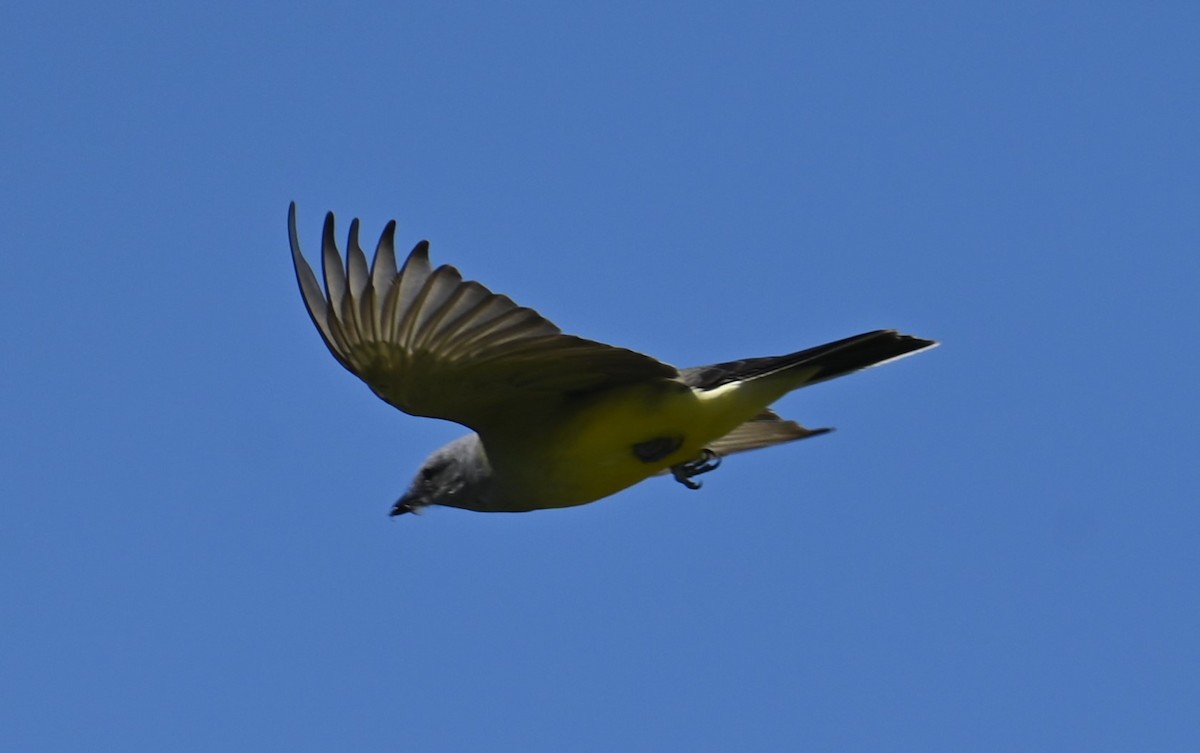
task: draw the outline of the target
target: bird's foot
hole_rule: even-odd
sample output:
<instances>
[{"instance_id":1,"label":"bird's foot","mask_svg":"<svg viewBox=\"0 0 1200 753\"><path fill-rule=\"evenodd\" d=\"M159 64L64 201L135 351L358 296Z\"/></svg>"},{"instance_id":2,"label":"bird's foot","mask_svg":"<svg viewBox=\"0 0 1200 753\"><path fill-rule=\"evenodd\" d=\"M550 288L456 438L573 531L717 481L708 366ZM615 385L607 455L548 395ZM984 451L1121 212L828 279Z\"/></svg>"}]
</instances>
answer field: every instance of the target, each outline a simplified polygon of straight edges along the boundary
<instances>
[{"instance_id":1,"label":"bird's foot","mask_svg":"<svg viewBox=\"0 0 1200 753\"><path fill-rule=\"evenodd\" d=\"M706 447L698 458L671 467L670 471L675 480L692 490L701 489L702 483L691 479L696 476L715 470L721 464L721 456Z\"/></svg>"}]
</instances>

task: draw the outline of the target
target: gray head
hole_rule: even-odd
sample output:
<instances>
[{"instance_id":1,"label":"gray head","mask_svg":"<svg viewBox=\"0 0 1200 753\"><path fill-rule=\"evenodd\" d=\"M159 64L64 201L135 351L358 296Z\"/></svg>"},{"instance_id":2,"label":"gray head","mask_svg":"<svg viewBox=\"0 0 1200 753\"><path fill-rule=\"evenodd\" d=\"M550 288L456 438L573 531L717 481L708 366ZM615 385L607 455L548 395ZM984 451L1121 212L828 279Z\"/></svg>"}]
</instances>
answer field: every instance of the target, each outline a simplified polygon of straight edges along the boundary
<instances>
[{"instance_id":1,"label":"gray head","mask_svg":"<svg viewBox=\"0 0 1200 753\"><path fill-rule=\"evenodd\" d=\"M441 505L474 510L488 510L488 494L491 489L491 468L477 434L471 434L460 438L438 449L425 460L405 494L395 503L390 514L394 516L415 511L430 505Z\"/></svg>"}]
</instances>

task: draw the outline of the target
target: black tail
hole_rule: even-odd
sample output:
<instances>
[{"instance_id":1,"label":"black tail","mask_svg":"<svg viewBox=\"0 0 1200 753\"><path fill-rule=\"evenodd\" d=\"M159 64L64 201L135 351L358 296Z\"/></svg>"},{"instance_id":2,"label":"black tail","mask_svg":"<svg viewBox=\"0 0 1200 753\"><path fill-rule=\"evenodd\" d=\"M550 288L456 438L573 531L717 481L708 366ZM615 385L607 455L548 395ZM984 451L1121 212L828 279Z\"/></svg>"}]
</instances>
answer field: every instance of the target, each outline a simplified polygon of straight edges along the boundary
<instances>
[{"instance_id":1,"label":"black tail","mask_svg":"<svg viewBox=\"0 0 1200 753\"><path fill-rule=\"evenodd\" d=\"M681 370L681 377L688 385L701 390L713 389L729 382L747 380L803 365L817 368L816 374L804 384L810 384L838 377L895 359L934 346L938 342L901 334L894 330L877 330L782 356L755 358Z\"/></svg>"}]
</instances>

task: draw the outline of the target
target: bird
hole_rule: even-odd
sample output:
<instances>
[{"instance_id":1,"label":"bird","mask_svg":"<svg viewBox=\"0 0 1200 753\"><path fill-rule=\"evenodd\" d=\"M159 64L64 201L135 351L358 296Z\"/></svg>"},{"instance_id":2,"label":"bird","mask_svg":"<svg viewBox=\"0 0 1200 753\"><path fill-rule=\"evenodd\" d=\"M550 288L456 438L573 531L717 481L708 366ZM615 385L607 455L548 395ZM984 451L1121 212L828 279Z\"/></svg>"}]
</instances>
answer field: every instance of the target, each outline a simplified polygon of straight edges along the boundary
<instances>
[{"instance_id":1,"label":"bird","mask_svg":"<svg viewBox=\"0 0 1200 753\"><path fill-rule=\"evenodd\" d=\"M938 342L883 328L784 355L752 358L680 369L636 351L567 334L537 312L464 277L453 265L431 265L428 240L419 241L398 267L395 249L396 220L385 225L369 267L359 240L359 219L350 224L344 261L335 239L335 214L326 213L320 246L324 289L300 249L294 201L288 211L289 240L296 277L307 312L333 357L383 400L407 414L455 421L472 431L429 454L389 514L396 516L438 505L480 512L517 512L577 506L599 500L657 475L669 475L691 490L701 487L697 476L714 471L724 456L829 433L829 428L810 429L776 414L769 406L788 392L933 348Z\"/></svg>"}]
</instances>

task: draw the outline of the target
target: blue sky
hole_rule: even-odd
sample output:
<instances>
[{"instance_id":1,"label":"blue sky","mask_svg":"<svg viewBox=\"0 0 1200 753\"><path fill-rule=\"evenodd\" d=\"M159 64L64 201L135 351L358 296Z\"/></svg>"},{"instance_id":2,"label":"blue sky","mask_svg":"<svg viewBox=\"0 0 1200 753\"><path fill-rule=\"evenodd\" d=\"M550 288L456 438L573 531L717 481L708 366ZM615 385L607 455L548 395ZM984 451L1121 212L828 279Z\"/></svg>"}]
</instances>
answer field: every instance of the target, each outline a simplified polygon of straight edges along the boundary
<instances>
[{"instance_id":1,"label":"blue sky","mask_svg":"<svg viewBox=\"0 0 1200 753\"><path fill-rule=\"evenodd\" d=\"M1195 401L1200 164L1195 4L747 3L371 4L16 4L0 14L0 219L5 230L0 442L0 733L16 750L1033 751L1192 750L1200 736L1200 520ZM425 454L461 430L391 410L329 356L304 312L287 255L285 215L293 199L311 252L325 211L362 218L368 237L396 217L402 246L428 237L434 257L542 312L569 332L627 346L683 366L788 351L882 326L944 341L937 351L787 396L778 411L836 434L730 459L697 493L660 478L584 508L505 516L447 510L389 521L387 510Z\"/></svg>"}]
</instances>

